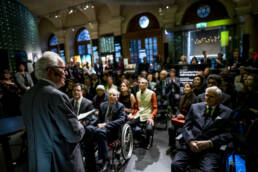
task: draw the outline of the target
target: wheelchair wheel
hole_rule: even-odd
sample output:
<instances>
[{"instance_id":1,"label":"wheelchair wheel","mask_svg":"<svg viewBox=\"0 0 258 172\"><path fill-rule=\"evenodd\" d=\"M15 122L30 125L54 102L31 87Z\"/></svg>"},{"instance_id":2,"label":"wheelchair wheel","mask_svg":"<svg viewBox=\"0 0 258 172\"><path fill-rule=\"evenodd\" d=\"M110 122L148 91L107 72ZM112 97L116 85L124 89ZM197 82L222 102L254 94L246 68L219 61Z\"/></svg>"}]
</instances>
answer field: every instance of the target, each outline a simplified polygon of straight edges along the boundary
<instances>
[{"instance_id":1,"label":"wheelchair wheel","mask_svg":"<svg viewBox=\"0 0 258 172\"><path fill-rule=\"evenodd\" d=\"M122 129L121 142L121 149L122 155L125 161L126 160L127 160L131 158L133 150L133 135L132 130L130 126L131 125L125 124Z\"/></svg>"}]
</instances>

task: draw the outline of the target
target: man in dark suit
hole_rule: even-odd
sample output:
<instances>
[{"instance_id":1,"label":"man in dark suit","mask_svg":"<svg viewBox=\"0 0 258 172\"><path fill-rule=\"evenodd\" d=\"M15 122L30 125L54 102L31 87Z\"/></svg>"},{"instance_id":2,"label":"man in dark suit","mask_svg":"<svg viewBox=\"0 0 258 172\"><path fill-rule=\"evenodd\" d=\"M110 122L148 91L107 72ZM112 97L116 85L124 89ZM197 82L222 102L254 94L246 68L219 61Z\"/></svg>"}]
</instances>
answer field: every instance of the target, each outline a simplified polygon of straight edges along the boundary
<instances>
[{"instance_id":1,"label":"man in dark suit","mask_svg":"<svg viewBox=\"0 0 258 172\"><path fill-rule=\"evenodd\" d=\"M45 52L41 58L37 61L35 71L36 76L39 80L37 84L25 93L21 102L21 110L26 128L28 140L28 167L27 171L32 172L53 172L51 171L60 172L84 172L84 168L79 143L84 134L84 128L80 123L72 110L72 106L67 95L57 89L61 88L65 83L65 66L63 60L58 54L51 52Z\"/></svg>"},{"instance_id":2,"label":"man in dark suit","mask_svg":"<svg viewBox=\"0 0 258 172\"><path fill-rule=\"evenodd\" d=\"M176 71L173 67L171 70L170 68L170 78L167 79L168 87L167 85L168 94L167 96L169 100L169 103L174 113L176 112L176 108L179 102L180 96L180 80L177 76L176 78Z\"/></svg>"},{"instance_id":3,"label":"man in dark suit","mask_svg":"<svg viewBox=\"0 0 258 172\"><path fill-rule=\"evenodd\" d=\"M211 67L211 58L210 60L207 56L207 52L205 51L201 52L203 53L203 58L201 60L201 64L205 64L207 67Z\"/></svg>"},{"instance_id":4,"label":"man in dark suit","mask_svg":"<svg viewBox=\"0 0 258 172\"><path fill-rule=\"evenodd\" d=\"M124 105L117 101L118 99L118 91L115 89L111 88L108 93L108 101L101 104L100 107L99 116L98 114L99 119L96 126L91 125L86 127L85 131L86 143L86 170L90 171L91 172L96 171L96 165L94 153L95 153L94 148L94 142L97 142L98 146L98 158L103 161L102 165L103 163L102 171L107 171L108 165L108 158L107 147L108 141L112 141L118 138L118 133L120 129L121 126L125 123L126 117L124 109Z\"/></svg>"},{"instance_id":5,"label":"man in dark suit","mask_svg":"<svg viewBox=\"0 0 258 172\"><path fill-rule=\"evenodd\" d=\"M94 69L97 75L97 76L101 76L103 72L103 68L102 63L98 60L100 59L96 59L96 63L94 63Z\"/></svg>"},{"instance_id":6,"label":"man in dark suit","mask_svg":"<svg viewBox=\"0 0 258 172\"><path fill-rule=\"evenodd\" d=\"M94 109L94 108L92 103L93 102L88 99L83 97L82 95L82 91L81 84L77 83L73 85L73 89L72 93L73 97L74 98L70 99L71 104L73 105L74 109L73 109L75 114L78 115L82 113L85 113L90 111Z\"/></svg>"},{"instance_id":7,"label":"man in dark suit","mask_svg":"<svg viewBox=\"0 0 258 172\"><path fill-rule=\"evenodd\" d=\"M159 109L167 109L168 103L168 92L171 90L168 90L168 84L169 86L167 78L167 72L166 70L162 70L160 73L160 81L157 83L155 88L154 89L156 93L157 97L157 101Z\"/></svg>"},{"instance_id":8,"label":"man in dark suit","mask_svg":"<svg viewBox=\"0 0 258 172\"><path fill-rule=\"evenodd\" d=\"M218 171L219 167L220 160L219 151L220 146L228 143L232 138L230 131L229 124L231 116L232 110L225 106L219 103L220 98L221 100L222 92L218 87L214 86L206 89L205 98L205 102L194 104L191 107L186 118L186 121L182 132L185 145L181 150L177 152L172 162L171 167L171 172L183 172L187 166L188 163L193 161L199 164L200 171L209 172Z\"/></svg>"},{"instance_id":9,"label":"man in dark suit","mask_svg":"<svg viewBox=\"0 0 258 172\"><path fill-rule=\"evenodd\" d=\"M214 74L210 74L207 79L208 82L207 85L209 87L215 86L220 87L221 83L221 77L218 75ZM220 103L231 108L232 108L232 105L231 96L223 92L222 91L222 95ZM197 98L198 102L204 102L205 100L205 93L203 93L199 95L198 96Z\"/></svg>"},{"instance_id":10,"label":"man in dark suit","mask_svg":"<svg viewBox=\"0 0 258 172\"><path fill-rule=\"evenodd\" d=\"M143 59L143 63L140 63L139 66L139 75L142 71L146 71L148 73L150 69L150 65L151 64L147 63L147 59L145 56Z\"/></svg>"}]
</instances>

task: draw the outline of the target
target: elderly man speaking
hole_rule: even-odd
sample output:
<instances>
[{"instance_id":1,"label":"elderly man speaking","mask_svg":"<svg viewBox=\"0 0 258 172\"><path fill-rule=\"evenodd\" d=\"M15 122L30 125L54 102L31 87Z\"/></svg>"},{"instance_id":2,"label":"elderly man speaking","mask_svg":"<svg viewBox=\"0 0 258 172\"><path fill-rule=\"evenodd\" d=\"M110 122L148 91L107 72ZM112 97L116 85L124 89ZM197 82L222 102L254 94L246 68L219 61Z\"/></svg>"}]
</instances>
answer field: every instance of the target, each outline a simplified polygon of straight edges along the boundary
<instances>
[{"instance_id":1,"label":"elderly man speaking","mask_svg":"<svg viewBox=\"0 0 258 172\"><path fill-rule=\"evenodd\" d=\"M83 138L84 133L84 129L78 120L72 109L73 108L69 101L67 95L58 90L61 87L65 84L65 66L63 61L58 54L51 52L45 52L41 58L37 61L35 71L36 76L39 80L38 84L29 90L23 97L21 105L21 110L26 128L28 140L28 145L29 167L28 171L33 172L69 172L83 172L84 169L79 145L79 141Z\"/></svg>"}]
</instances>

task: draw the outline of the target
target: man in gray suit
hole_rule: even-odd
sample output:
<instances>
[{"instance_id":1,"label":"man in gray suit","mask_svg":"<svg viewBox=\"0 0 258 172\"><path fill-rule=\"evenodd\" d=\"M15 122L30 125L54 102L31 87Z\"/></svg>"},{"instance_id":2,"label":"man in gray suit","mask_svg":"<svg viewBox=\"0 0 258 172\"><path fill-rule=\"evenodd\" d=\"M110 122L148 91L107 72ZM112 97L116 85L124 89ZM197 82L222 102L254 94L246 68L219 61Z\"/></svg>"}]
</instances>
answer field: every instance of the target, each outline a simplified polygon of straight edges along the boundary
<instances>
[{"instance_id":1,"label":"man in gray suit","mask_svg":"<svg viewBox=\"0 0 258 172\"><path fill-rule=\"evenodd\" d=\"M220 146L228 143L232 138L230 131L230 122L232 110L229 108L221 104L220 103L222 92L218 87L214 86L206 89L205 96L205 102L200 103L192 104L187 116L186 121L183 127L182 133L185 146L177 152L172 162L171 167L171 172L184 172L186 168L188 163L193 161L199 165L200 171L207 172L214 172L219 170L219 166L220 158L219 150Z\"/></svg>"},{"instance_id":2,"label":"man in gray suit","mask_svg":"<svg viewBox=\"0 0 258 172\"><path fill-rule=\"evenodd\" d=\"M58 54L51 52L45 52L41 58L36 62L35 73L39 81L34 87L27 91L22 100L21 106L21 110L26 128L28 140L28 157L29 167L28 171L33 172L72 172L70 171L79 172L84 172L84 169L79 143L84 134L84 128L80 123L72 110L72 106L67 95L58 90L61 87L65 84L65 66L63 61Z\"/></svg>"}]
</instances>

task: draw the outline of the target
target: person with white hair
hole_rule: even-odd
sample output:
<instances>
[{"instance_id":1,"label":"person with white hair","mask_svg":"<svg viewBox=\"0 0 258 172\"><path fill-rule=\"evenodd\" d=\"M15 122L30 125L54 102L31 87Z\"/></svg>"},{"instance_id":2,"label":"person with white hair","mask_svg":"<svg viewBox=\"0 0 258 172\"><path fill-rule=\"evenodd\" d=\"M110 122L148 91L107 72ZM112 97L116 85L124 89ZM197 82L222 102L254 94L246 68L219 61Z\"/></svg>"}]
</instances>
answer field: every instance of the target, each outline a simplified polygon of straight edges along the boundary
<instances>
[{"instance_id":1,"label":"person with white hair","mask_svg":"<svg viewBox=\"0 0 258 172\"><path fill-rule=\"evenodd\" d=\"M192 104L188 113L186 119L182 132L184 143L181 148L176 154L172 162L171 167L171 172L183 172L189 163L190 162L198 163L200 171L205 171L214 172L219 170L221 157L220 158L219 148L223 145L229 143L232 138L230 131L230 122L232 110L229 108L219 103L221 102L222 92L217 86L213 86L206 89L205 94L205 102L198 103Z\"/></svg>"},{"instance_id":2,"label":"person with white hair","mask_svg":"<svg viewBox=\"0 0 258 172\"><path fill-rule=\"evenodd\" d=\"M65 66L63 61L58 54L51 52L45 52L41 58L37 61L35 71L36 76L39 80L37 84L25 93L22 99L20 108L24 121L28 139L28 164L29 162L28 171L33 172L53 172L51 171L60 172L68 172L72 171L77 172L84 172L84 168L79 143L84 134L84 128L78 120L71 104L67 95L60 91L58 89L65 84Z\"/></svg>"},{"instance_id":3,"label":"person with white hair","mask_svg":"<svg viewBox=\"0 0 258 172\"><path fill-rule=\"evenodd\" d=\"M126 117L125 111L124 109L124 105L118 101L119 92L116 89L112 88L108 90L108 101L101 103L98 118L99 118L95 126L90 125L85 128L85 138L87 138L85 143L86 163L86 171L96 171L95 152L95 147L94 142L97 142L98 146L98 158L102 165L102 171L107 171L109 159L107 149L108 151L108 141L112 141L118 138L119 131L121 126L125 123Z\"/></svg>"}]
</instances>

